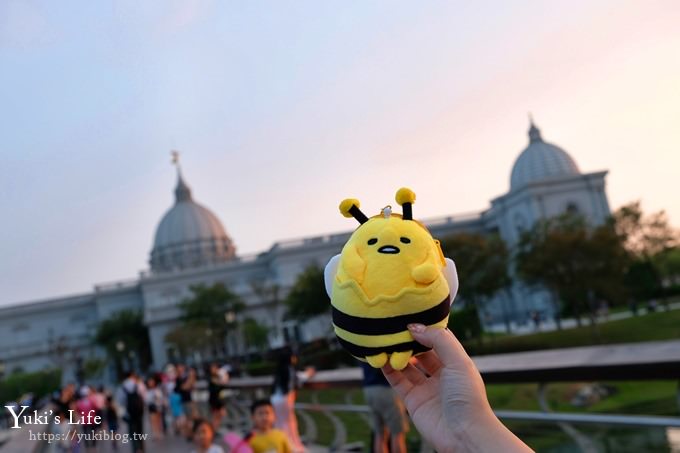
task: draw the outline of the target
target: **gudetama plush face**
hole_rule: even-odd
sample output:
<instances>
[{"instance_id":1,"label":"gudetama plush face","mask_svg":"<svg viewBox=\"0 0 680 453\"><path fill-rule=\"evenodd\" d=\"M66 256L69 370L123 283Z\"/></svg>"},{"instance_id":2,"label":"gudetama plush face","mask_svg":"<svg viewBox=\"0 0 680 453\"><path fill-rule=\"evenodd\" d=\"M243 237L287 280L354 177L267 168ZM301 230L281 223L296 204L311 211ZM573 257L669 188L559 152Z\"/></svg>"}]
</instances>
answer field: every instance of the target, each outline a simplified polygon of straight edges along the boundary
<instances>
[{"instance_id":1,"label":"gudetama plush face","mask_svg":"<svg viewBox=\"0 0 680 453\"><path fill-rule=\"evenodd\" d=\"M394 369L403 369L412 355L427 349L414 341L406 326L410 323L421 323L431 326L446 327L450 306L458 287L455 266L452 261L443 257L439 244L424 226L411 218L411 207L416 195L408 189L402 188L397 192L396 201L402 205L404 215L392 214L389 206L379 214L369 219L359 209L359 201L354 199L344 200L339 207L343 215L355 217L361 224L345 245L341 253L330 260L325 271L326 288L331 298L334 330L341 345L357 358L376 367L382 367L388 361Z\"/></svg>"},{"instance_id":2,"label":"gudetama plush face","mask_svg":"<svg viewBox=\"0 0 680 453\"><path fill-rule=\"evenodd\" d=\"M424 227L412 220L403 220L401 216L392 214L387 219L381 215L372 218L356 230L343 249L338 276L340 282L354 279L369 300L382 296L394 296L408 288L424 287L432 283L440 274L445 263L438 244Z\"/></svg>"}]
</instances>

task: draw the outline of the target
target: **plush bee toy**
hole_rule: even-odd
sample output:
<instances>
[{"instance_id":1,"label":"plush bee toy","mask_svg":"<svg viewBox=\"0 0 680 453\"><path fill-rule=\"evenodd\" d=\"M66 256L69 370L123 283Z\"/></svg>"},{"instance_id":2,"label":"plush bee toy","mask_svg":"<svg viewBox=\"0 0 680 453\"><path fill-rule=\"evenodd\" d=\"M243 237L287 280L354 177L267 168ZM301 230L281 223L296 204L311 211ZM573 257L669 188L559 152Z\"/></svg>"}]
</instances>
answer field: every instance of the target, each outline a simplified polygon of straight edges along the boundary
<instances>
[{"instance_id":1,"label":"plush bee toy","mask_svg":"<svg viewBox=\"0 0 680 453\"><path fill-rule=\"evenodd\" d=\"M325 286L331 300L334 330L341 345L356 358L369 363L372 367L379 368L389 362L394 369L401 370L407 365L411 356L429 349L414 341L406 326L411 323L421 323L429 326L446 327L451 304L459 287L454 261L443 256L439 242L433 238L425 226L412 218L412 206L415 201L415 193L407 188L400 188L396 195L396 202L402 206L403 215L392 213L389 205L380 214L369 218L361 211L359 201L355 199L344 199L340 205L340 211L346 217L354 217L360 224L346 243L341 253L330 260L325 269Z\"/></svg>"}]
</instances>

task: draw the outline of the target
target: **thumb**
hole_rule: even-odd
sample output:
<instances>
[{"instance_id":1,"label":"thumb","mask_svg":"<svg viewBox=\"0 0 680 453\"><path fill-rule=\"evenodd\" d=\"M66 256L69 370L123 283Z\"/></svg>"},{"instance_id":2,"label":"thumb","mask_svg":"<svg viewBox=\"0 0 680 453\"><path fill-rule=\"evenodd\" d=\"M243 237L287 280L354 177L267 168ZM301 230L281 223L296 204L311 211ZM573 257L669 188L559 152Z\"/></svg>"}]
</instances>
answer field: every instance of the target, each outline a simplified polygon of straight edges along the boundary
<instances>
[{"instance_id":1,"label":"thumb","mask_svg":"<svg viewBox=\"0 0 680 453\"><path fill-rule=\"evenodd\" d=\"M451 331L446 328L436 327L428 327L422 324L409 324L408 329L415 340L424 346L432 348L438 356L444 366L453 367L469 366L472 361L461 344L456 338Z\"/></svg>"}]
</instances>

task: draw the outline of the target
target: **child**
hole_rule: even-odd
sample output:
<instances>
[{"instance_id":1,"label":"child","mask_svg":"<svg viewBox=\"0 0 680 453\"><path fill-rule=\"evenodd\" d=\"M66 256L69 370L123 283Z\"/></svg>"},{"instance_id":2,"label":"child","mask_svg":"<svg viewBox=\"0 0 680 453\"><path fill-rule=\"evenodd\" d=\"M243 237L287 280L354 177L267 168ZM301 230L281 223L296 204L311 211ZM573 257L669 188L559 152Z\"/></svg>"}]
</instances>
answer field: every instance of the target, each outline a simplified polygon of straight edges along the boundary
<instances>
[{"instance_id":1,"label":"child","mask_svg":"<svg viewBox=\"0 0 680 453\"><path fill-rule=\"evenodd\" d=\"M224 450L219 446L214 444L213 441L215 434L212 424L204 419L200 418L195 420L193 427L193 438L196 448L195 453L224 453Z\"/></svg>"},{"instance_id":2,"label":"child","mask_svg":"<svg viewBox=\"0 0 680 453\"><path fill-rule=\"evenodd\" d=\"M174 430L176 435L180 435L183 427L185 423L185 417L184 413L181 399L181 395L177 392L171 391L169 394L169 401L171 412L173 419Z\"/></svg>"},{"instance_id":3,"label":"child","mask_svg":"<svg viewBox=\"0 0 680 453\"><path fill-rule=\"evenodd\" d=\"M288 439L282 430L273 428L275 419L274 408L269 400L259 400L254 402L251 408L251 414L253 426L253 431L248 441L254 453L291 453L291 447Z\"/></svg>"}]
</instances>

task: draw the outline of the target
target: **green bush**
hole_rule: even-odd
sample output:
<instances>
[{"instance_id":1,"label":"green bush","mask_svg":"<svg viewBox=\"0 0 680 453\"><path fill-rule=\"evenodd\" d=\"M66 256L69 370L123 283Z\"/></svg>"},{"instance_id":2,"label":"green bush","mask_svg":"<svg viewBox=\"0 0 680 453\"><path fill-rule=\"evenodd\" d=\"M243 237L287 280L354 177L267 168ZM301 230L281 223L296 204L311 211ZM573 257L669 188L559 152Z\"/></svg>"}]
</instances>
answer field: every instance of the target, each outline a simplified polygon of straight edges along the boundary
<instances>
[{"instance_id":1,"label":"green bush","mask_svg":"<svg viewBox=\"0 0 680 453\"><path fill-rule=\"evenodd\" d=\"M312 366L318 370L334 369L343 366L357 366L357 361L348 353L341 349L332 350L326 349L305 354L300 356L300 365L303 367Z\"/></svg>"},{"instance_id":2,"label":"green bush","mask_svg":"<svg viewBox=\"0 0 680 453\"><path fill-rule=\"evenodd\" d=\"M461 341L468 341L479 337L483 332L476 306L468 305L459 310L452 311L449 317L448 327L456 336Z\"/></svg>"},{"instance_id":3,"label":"green bush","mask_svg":"<svg viewBox=\"0 0 680 453\"><path fill-rule=\"evenodd\" d=\"M36 400L59 389L61 382L61 370L57 369L34 372L15 372L5 377L0 383L0 401L15 401L23 395L30 392L34 394Z\"/></svg>"},{"instance_id":4,"label":"green bush","mask_svg":"<svg viewBox=\"0 0 680 453\"><path fill-rule=\"evenodd\" d=\"M676 284L665 288L662 288L661 293L661 297L670 297L680 295L680 285Z\"/></svg>"},{"instance_id":5,"label":"green bush","mask_svg":"<svg viewBox=\"0 0 680 453\"><path fill-rule=\"evenodd\" d=\"M252 376L261 376L272 375L275 371L276 366L275 362L267 361L262 361L258 362L254 362L248 363L243 365L243 371Z\"/></svg>"}]
</instances>

